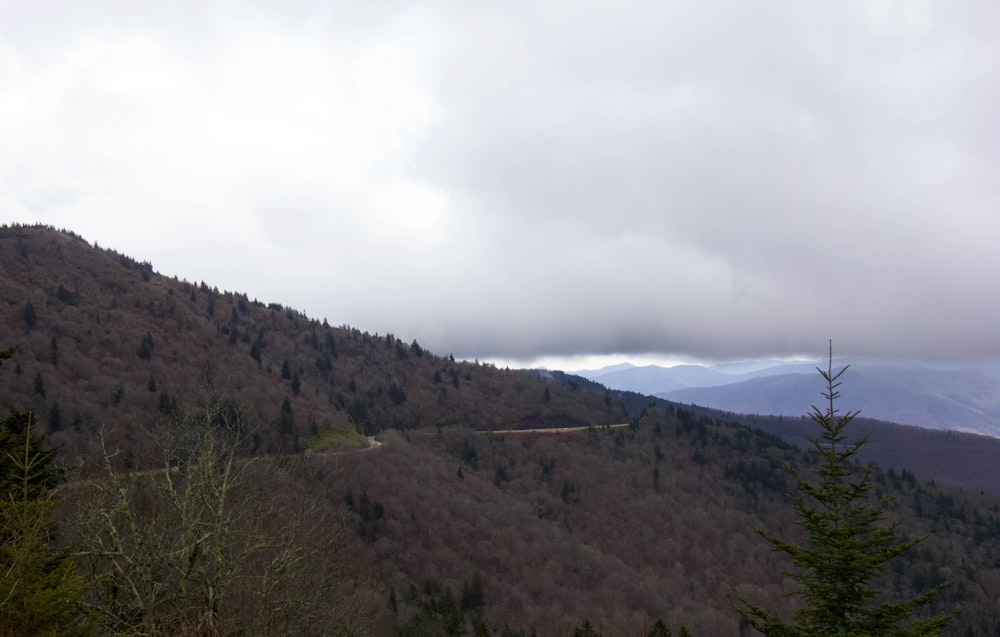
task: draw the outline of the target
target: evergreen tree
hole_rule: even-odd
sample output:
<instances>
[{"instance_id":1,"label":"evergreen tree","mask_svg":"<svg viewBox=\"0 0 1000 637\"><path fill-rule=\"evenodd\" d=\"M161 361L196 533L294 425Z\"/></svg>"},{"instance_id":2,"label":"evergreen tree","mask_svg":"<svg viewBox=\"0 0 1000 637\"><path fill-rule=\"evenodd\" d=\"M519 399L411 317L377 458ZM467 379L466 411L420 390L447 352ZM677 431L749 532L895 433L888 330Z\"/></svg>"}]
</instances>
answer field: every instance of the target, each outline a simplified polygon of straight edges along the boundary
<instances>
[{"instance_id":1,"label":"evergreen tree","mask_svg":"<svg viewBox=\"0 0 1000 637\"><path fill-rule=\"evenodd\" d=\"M116 406L122 403L125 393L125 387L123 381L119 381L112 387L110 396L111 400L111 404Z\"/></svg>"},{"instance_id":2,"label":"evergreen tree","mask_svg":"<svg viewBox=\"0 0 1000 637\"><path fill-rule=\"evenodd\" d=\"M564 480L561 492L562 500L567 504L573 504L579 501L576 489L568 480Z\"/></svg>"},{"instance_id":3,"label":"evergreen tree","mask_svg":"<svg viewBox=\"0 0 1000 637\"><path fill-rule=\"evenodd\" d=\"M19 349L20 345L16 345L7 349L0 351L0 366L2 366L3 361L10 359L14 354Z\"/></svg>"},{"instance_id":4,"label":"evergreen tree","mask_svg":"<svg viewBox=\"0 0 1000 637\"><path fill-rule=\"evenodd\" d=\"M88 587L73 561L50 544L54 529L53 510L56 504L53 488L56 475L52 463L54 453L43 449L42 439L32 434L32 414L12 411L0 423L0 635L83 635L89 632L90 618L81 609L81 601ZM0 362L10 357L17 348L0 351Z\"/></svg>"},{"instance_id":5,"label":"evergreen tree","mask_svg":"<svg viewBox=\"0 0 1000 637\"><path fill-rule=\"evenodd\" d=\"M250 354L253 359L258 363L258 367L260 367L262 363L262 354L263 344L259 338L252 343L250 350Z\"/></svg>"},{"instance_id":6,"label":"evergreen tree","mask_svg":"<svg viewBox=\"0 0 1000 637\"><path fill-rule=\"evenodd\" d=\"M33 304L29 301L24 306L22 310L21 317L29 333L37 324L37 313Z\"/></svg>"},{"instance_id":7,"label":"evergreen tree","mask_svg":"<svg viewBox=\"0 0 1000 637\"><path fill-rule=\"evenodd\" d=\"M66 289L64 285L60 284L56 293L57 299L66 305L76 306L80 302L77 294Z\"/></svg>"},{"instance_id":8,"label":"evergreen tree","mask_svg":"<svg viewBox=\"0 0 1000 637\"><path fill-rule=\"evenodd\" d=\"M478 617L473 620L473 637L491 637L491 634L486 623L481 617Z\"/></svg>"},{"instance_id":9,"label":"evergreen tree","mask_svg":"<svg viewBox=\"0 0 1000 637\"><path fill-rule=\"evenodd\" d=\"M136 353L139 358L145 360L150 360L154 349L154 343L153 338L150 333L147 332L142 338L139 346L137 349Z\"/></svg>"},{"instance_id":10,"label":"evergreen tree","mask_svg":"<svg viewBox=\"0 0 1000 637\"><path fill-rule=\"evenodd\" d=\"M390 399L394 406L401 406L407 399L405 392L396 382L393 382L389 388L389 392L388 392Z\"/></svg>"},{"instance_id":11,"label":"evergreen tree","mask_svg":"<svg viewBox=\"0 0 1000 637\"><path fill-rule=\"evenodd\" d=\"M473 611L481 611L484 605L483 584L479 573L475 573L470 582L466 582L463 587L460 603L461 610L464 612Z\"/></svg>"},{"instance_id":12,"label":"evergreen tree","mask_svg":"<svg viewBox=\"0 0 1000 637\"><path fill-rule=\"evenodd\" d=\"M662 620L658 619L647 633L647 637L671 637L672 633Z\"/></svg>"},{"instance_id":13,"label":"evergreen tree","mask_svg":"<svg viewBox=\"0 0 1000 637\"><path fill-rule=\"evenodd\" d=\"M591 624L589 620L585 620L583 624L580 625L574 630L573 637L602 637Z\"/></svg>"},{"instance_id":14,"label":"evergreen tree","mask_svg":"<svg viewBox=\"0 0 1000 637\"><path fill-rule=\"evenodd\" d=\"M49 410L48 429L49 433L53 433L59 430L62 424L60 408L58 402L54 400L51 405Z\"/></svg>"},{"instance_id":15,"label":"evergreen tree","mask_svg":"<svg viewBox=\"0 0 1000 637\"><path fill-rule=\"evenodd\" d=\"M36 372L36 374L33 380L33 391L37 394L44 398L46 394L45 386L44 381L42 377L40 372Z\"/></svg>"},{"instance_id":16,"label":"evergreen tree","mask_svg":"<svg viewBox=\"0 0 1000 637\"><path fill-rule=\"evenodd\" d=\"M285 397L281 404L279 413L278 428L279 433L283 435L292 435L295 431L294 417L291 403L288 397Z\"/></svg>"},{"instance_id":17,"label":"evergreen tree","mask_svg":"<svg viewBox=\"0 0 1000 637\"><path fill-rule=\"evenodd\" d=\"M897 602L877 602L880 592L871 586L890 560L907 552L923 539L902 539L897 535L898 520L886 520L891 495L872 500L874 462L855 470L854 461L860 447L866 443L867 435L851 443L845 430L859 412L840 413L834 404L839 395L840 378L847 368L832 372L832 343L827 370L818 369L826 384L824 411L814 406L810 417L820 428L819 437L810 436L819 460L816 476L810 479L792 466L788 468L799 488L791 496L800 526L805 530L807 539L803 546L769 535L759 528L754 530L788 557L795 568L787 574L799 587L793 593L805 601L790 623L742 598L738 610L746 622L765 635L786 637L823 637L834 635L857 637L926 637L939 635L954 613L943 613L927 619L914 619L915 611L938 596L945 584L910 599Z\"/></svg>"},{"instance_id":18,"label":"evergreen tree","mask_svg":"<svg viewBox=\"0 0 1000 637\"><path fill-rule=\"evenodd\" d=\"M427 597L420 605L419 609L406 624L400 627L398 633L399 637L461 637L465 632L465 620L450 589L440 587L436 582L428 581L423 588ZM409 597L416 602L419 594L414 591L403 598Z\"/></svg>"}]
</instances>

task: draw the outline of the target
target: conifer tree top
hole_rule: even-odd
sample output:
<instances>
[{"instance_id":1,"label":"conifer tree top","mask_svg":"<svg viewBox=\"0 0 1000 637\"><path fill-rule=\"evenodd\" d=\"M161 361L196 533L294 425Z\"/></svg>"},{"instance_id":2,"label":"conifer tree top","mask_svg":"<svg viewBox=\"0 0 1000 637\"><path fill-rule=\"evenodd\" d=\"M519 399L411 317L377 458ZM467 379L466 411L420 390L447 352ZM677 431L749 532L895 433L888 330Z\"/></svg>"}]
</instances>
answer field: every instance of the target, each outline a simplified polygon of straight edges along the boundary
<instances>
[{"instance_id":1,"label":"conifer tree top","mask_svg":"<svg viewBox=\"0 0 1000 637\"><path fill-rule=\"evenodd\" d=\"M849 367L834 371L831 341L827 369L817 368L825 384L823 409L813 406L810 416L820 431L810 439L820 462L812 477L792 465L787 467L796 482L796 490L789 494L798 518L797 524L806 531L806 541L800 545L769 534L758 528L754 530L790 559L793 568L786 573L798 586L791 594L802 599L803 603L790 622L744 599L739 600L738 612L751 626L767 636L825 637L833 634L858 637L903 636L924 637L939 635L954 613L943 613L927 619L916 618L917 611L938 596L946 583L908 600L885 602L873 583L884 570L888 562L912 549L923 538L905 539L896 532L900 520L890 519L887 510L894 496L872 497L874 462L857 469L854 462L859 449L868 441L866 434L852 442L848 428L859 412L838 410L840 380Z\"/></svg>"}]
</instances>

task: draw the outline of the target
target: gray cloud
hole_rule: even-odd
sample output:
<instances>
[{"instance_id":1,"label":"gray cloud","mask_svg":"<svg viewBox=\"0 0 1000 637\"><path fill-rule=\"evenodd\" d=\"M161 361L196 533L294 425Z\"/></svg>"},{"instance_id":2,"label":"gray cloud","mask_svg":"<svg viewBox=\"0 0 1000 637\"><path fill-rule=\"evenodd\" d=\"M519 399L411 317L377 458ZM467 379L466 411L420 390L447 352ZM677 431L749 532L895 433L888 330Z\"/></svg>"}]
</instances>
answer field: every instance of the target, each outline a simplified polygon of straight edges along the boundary
<instances>
[{"instance_id":1,"label":"gray cloud","mask_svg":"<svg viewBox=\"0 0 1000 637\"><path fill-rule=\"evenodd\" d=\"M69 227L93 240L153 261L159 270L288 304L332 321L416 339L433 350L468 357L514 359L589 354L660 355L712 359L815 353L832 337L845 355L947 358L1000 357L1000 289L995 244L1000 232L998 169L1000 90L1000 48L992 34L999 10L982 3L753 3L639 2L566 6L559 3L339 4L300 2L289 5L209 3L46 7L0 5L0 208L5 217Z\"/></svg>"}]
</instances>

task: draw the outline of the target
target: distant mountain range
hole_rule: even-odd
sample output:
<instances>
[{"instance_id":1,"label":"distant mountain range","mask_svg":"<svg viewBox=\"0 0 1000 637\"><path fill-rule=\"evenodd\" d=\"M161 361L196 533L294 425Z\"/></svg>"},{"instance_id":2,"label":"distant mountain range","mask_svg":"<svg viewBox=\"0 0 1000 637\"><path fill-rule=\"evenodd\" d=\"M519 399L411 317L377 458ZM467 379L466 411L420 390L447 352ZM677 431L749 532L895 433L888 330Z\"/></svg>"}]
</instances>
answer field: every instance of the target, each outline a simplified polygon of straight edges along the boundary
<instances>
[{"instance_id":1,"label":"distant mountain range","mask_svg":"<svg viewBox=\"0 0 1000 637\"><path fill-rule=\"evenodd\" d=\"M161 465L166 450L182 486L211 480L184 480L202 471L184 441L218 440L219 462L240 464L224 527L234 566L222 581L218 625L256 635L249 621L287 633L322 634L350 629L374 637L440 633L445 617L438 612L485 589L472 611L497 635L567 635L584 618L601 634L641 635L658 615L699 635L736 635L739 629L732 596L746 590L774 609L788 608L783 568L752 528L790 529L795 515L784 493L792 483L784 464L807 468L803 439L816 429L806 418L739 415L681 405L645 395L711 391L762 401L751 407L732 404L731 410L804 414L823 386L811 365L773 361L713 367L637 368L627 365L584 374L501 369L436 355L412 340L329 324L286 306L158 274L151 264L89 243L75 234L39 226L0 226L0 350L20 346L0 370L0 410L32 411L33 427L53 445L76 479L71 502L52 511L60 517L58 539L76 547L111 535L80 520L118 520L122 511L135 515L117 547L165 546L152 562L143 550L135 554L157 577L156 620L201 622L191 594L219 551L207 547L182 587L173 559L185 496L166 501L173 472L145 471ZM885 574L902 597L930 583L954 579L939 602L963 607L951 634L996 634L995 600L1000 598L999 438L861 421L856 433L873 433L858 458L884 467L873 475L880 493L899 494L892 506L907 537L927 537L918 556ZM845 378L843 408L868 408L870 395L946 414L958 404L994 424L998 367L969 370L923 366L889 369L859 364ZM116 567L91 550L85 572L103 577L87 607L118 608L128 622L146 606L119 605ZM492 430L582 427L577 433L485 434ZM383 443L368 453L351 446L366 433ZM964 411L947 426L986 429ZM122 482L102 483L107 453ZM210 485L197 499L225 493ZM205 547L218 546L217 534L206 533ZM270 581L266 599L252 591Z\"/></svg>"},{"instance_id":2,"label":"distant mountain range","mask_svg":"<svg viewBox=\"0 0 1000 637\"><path fill-rule=\"evenodd\" d=\"M853 365L843 378L842 394L844 407L861 410L865 417L934 429L964 431L1000 437L1000 361L976 364L949 365L866 362ZM622 365L574 372L613 389L634 391L678 402L745 414L795 416L807 414L821 399L822 382L813 363L767 361L759 363L710 367L687 365L671 367Z\"/></svg>"}]
</instances>

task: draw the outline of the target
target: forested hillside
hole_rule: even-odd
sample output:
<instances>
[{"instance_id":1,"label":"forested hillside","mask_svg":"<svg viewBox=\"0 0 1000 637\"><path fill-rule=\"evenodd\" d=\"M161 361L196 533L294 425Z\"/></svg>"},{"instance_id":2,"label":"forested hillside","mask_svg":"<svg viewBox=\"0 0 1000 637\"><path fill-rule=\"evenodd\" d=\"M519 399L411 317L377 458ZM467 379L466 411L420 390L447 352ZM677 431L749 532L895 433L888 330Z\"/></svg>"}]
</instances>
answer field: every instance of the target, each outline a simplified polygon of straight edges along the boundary
<instances>
[{"instance_id":1,"label":"forested hillside","mask_svg":"<svg viewBox=\"0 0 1000 637\"><path fill-rule=\"evenodd\" d=\"M492 627L506 623L537 629L539 635L569 635L573 624L586 616L605 635L641 635L660 617L675 629L683 624L700 635L740 635L740 623L732 605L738 593L774 608L791 610L782 571L787 568L750 529L754 524L786 537L800 537L784 493L791 485L782 464L811 465L812 457L767 434L697 415L687 410L651 408L627 428L593 430L569 434L528 433L492 436L461 429L388 435L381 454L343 459L344 498L364 495L384 509L384 518L368 543L398 596L412 584L432 580L459 592L476 575L484 582L486 619ZM878 494L898 493L893 513L905 518L903 534L928 536L912 554L893 565L882 584L891 595L906 596L947 580L955 581L931 611L966 605L947 635L994 634L1000 625L995 599L1000 592L1000 516L995 498L934 487L907 471L877 473Z\"/></svg>"},{"instance_id":2,"label":"forested hillside","mask_svg":"<svg viewBox=\"0 0 1000 637\"><path fill-rule=\"evenodd\" d=\"M110 436L137 436L142 423L174 417L183 404L210 398L241 405L260 423L252 444L263 453L303 451L327 430L349 423L370 433L385 429L461 424L474 428L503 428L544 425L595 425L622 421L625 413L609 393L575 392L575 387L492 366L465 363L424 351L415 338L404 340L389 334L377 336L349 326L335 327L274 302L265 303L236 292L221 292L205 283L180 281L156 273L151 264L95 246L74 235L40 227L6 227L0 230L0 293L5 301L0 308L0 319L8 342L21 344L21 353L0 383L7 403L35 412L52 440L69 452L81 452L100 428Z\"/></svg>"},{"instance_id":3,"label":"forested hillside","mask_svg":"<svg viewBox=\"0 0 1000 637\"><path fill-rule=\"evenodd\" d=\"M32 562L43 573L54 564L81 580L79 615L51 617L56 624L95 634L250 634L567 636L584 624L602 635L645 636L657 620L699 636L748 634L733 606L739 595L786 613L794 609L782 563L751 527L792 538L801 537L785 493L790 486L786 462L810 473L816 458L769 433L667 402L613 391L563 374L502 370L425 351L416 340L333 326L277 304L156 274L152 266L53 229L16 227L0 231L5 346L20 344L0 368L1 404L35 415L4 420L4 452L58 445L58 454L20 472L61 484L25 501L57 562ZM953 582L927 613L964 605L946 635L987 635L1000 633L1000 501L990 493L934 485L915 468L875 473L878 495L896 494L892 510L906 536L927 536L876 583L890 598L905 597L947 581ZM4 510L5 538L27 539L26 528ZM572 432L527 431L566 426L582 427ZM375 436L381 445L366 448L364 434Z\"/></svg>"},{"instance_id":4,"label":"forested hillside","mask_svg":"<svg viewBox=\"0 0 1000 637\"><path fill-rule=\"evenodd\" d=\"M870 434L869 442L859 451L859 459L864 462L874 461L884 468L918 473L925 479L957 488L1000 495L1000 464L996 460L1000 455L1000 439L977 434L929 429L858 417L852 429L854 439ZM790 417L734 413L693 405L684 405L685 409L711 419L737 423L772 434L793 445L804 448L810 447L809 436L816 434L807 416ZM640 395L633 392L621 392L619 396L630 413L639 413L646 406L652 404L667 407L680 406L664 399Z\"/></svg>"}]
</instances>

